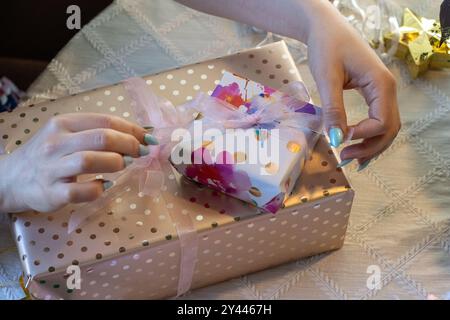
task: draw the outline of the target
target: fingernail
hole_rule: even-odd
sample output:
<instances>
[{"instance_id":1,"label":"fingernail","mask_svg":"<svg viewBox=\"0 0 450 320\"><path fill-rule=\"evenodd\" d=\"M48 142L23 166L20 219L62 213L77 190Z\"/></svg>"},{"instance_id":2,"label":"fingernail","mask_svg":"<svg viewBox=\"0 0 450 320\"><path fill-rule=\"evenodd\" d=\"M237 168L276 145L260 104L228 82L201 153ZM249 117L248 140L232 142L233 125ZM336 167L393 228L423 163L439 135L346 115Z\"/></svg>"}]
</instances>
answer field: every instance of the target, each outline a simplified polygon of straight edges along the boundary
<instances>
[{"instance_id":1,"label":"fingernail","mask_svg":"<svg viewBox=\"0 0 450 320\"><path fill-rule=\"evenodd\" d=\"M129 156L123 156L124 164L125 167L127 167L132 164L133 160L133 158Z\"/></svg>"},{"instance_id":2,"label":"fingernail","mask_svg":"<svg viewBox=\"0 0 450 320\"><path fill-rule=\"evenodd\" d=\"M361 164L359 166L357 170L357 172L359 172L366 168L369 164L371 160L370 158L369 160L367 160Z\"/></svg>"},{"instance_id":3,"label":"fingernail","mask_svg":"<svg viewBox=\"0 0 450 320\"><path fill-rule=\"evenodd\" d=\"M147 145L158 145L159 143L159 142L156 137L150 134L145 134L144 136L144 140Z\"/></svg>"},{"instance_id":4,"label":"fingernail","mask_svg":"<svg viewBox=\"0 0 450 320\"><path fill-rule=\"evenodd\" d=\"M343 142L343 132L340 128L336 127L333 127L332 129L331 127L329 131L330 145L336 148Z\"/></svg>"},{"instance_id":5,"label":"fingernail","mask_svg":"<svg viewBox=\"0 0 450 320\"><path fill-rule=\"evenodd\" d=\"M345 166L354 160L354 158L349 158L351 159L346 159L341 161L337 166L337 168L340 168Z\"/></svg>"},{"instance_id":6,"label":"fingernail","mask_svg":"<svg viewBox=\"0 0 450 320\"><path fill-rule=\"evenodd\" d=\"M108 180L105 180L103 183L103 189L104 191L112 187L113 186L113 182Z\"/></svg>"},{"instance_id":7,"label":"fingernail","mask_svg":"<svg viewBox=\"0 0 450 320\"><path fill-rule=\"evenodd\" d=\"M143 126L144 129L148 131L149 130L151 130L155 127L151 126Z\"/></svg>"},{"instance_id":8,"label":"fingernail","mask_svg":"<svg viewBox=\"0 0 450 320\"><path fill-rule=\"evenodd\" d=\"M145 146L141 144L140 146L139 144L139 155L142 156L140 157L145 156L149 154L149 149Z\"/></svg>"}]
</instances>

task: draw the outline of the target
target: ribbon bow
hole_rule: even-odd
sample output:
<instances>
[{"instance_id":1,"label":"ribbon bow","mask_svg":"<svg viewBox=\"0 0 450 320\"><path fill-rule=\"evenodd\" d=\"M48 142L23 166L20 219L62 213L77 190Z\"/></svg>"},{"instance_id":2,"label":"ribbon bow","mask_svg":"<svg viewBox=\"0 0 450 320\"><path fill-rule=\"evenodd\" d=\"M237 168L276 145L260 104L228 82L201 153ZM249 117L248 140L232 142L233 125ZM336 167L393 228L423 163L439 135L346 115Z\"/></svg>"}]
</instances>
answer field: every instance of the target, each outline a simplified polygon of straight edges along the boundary
<instances>
[{"instance_id":1,"label":"ribbon bow","mask_svg":"<svg viewBox=\"0 0 450 320\"><path fill-rule=\"evenodd\" d=\"M245 112L229 104L225 101L211 97L202 93L198 94L194 102L195 109L201 113L204 118L203 126L222 129L233 128L240 128L244 129L254 127L287 129L295 133L301 131L309 130L314 133L321 134L323 126L323 122L321 109L309 103L310 99L305 87L301 82L296 82L283 87L271 97L265 98L258 96L252 98L248 108Z\"/></svg>"}]
</instances>

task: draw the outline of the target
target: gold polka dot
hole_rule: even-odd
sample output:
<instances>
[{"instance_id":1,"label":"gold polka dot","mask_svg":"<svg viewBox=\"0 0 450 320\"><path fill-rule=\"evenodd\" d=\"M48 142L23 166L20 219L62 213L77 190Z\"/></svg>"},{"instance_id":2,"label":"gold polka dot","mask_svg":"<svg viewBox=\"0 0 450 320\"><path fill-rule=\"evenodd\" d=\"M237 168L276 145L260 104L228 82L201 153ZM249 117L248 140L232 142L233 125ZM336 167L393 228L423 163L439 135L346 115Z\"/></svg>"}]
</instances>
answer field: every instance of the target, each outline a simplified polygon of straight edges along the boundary
<instances>
[{"instance_id":1,"label":"gold polka dot","mask_svg":"<svg viewBox=\"0 0 450 320\"><path fill-rule=\"evenodd\" d=\"M234 162L237 163L245 162L247 157L245 152L235 152L233 156L234 158Z\"/></svg>"},{"instance_id":2,"label":"gold polka dot","mask_svg":"<svg viewBox=\"0 0 450 320\"><path fill-rule=\"evenodd\" d=\"M297 153L301 151L301 147L300 144L294 141L289 141L286 146L289 151L293 153Z\"/></svg>"},{"instance_id":3,"label":"gold polka dot","mask_svg":"<svg viewBox=\"0 0 450 320\"><path fill-rule=\"evenodd\" d=\"M252 186L249 190L249 193L256 197L260 197L262 194L260 190L256 187Z\"/></svg>"},{"instance_id":4,"label":"gold polka dot","mask_svg":"<svg viewBox=\"0 0 450 320\"><path fill-rule=\"evenodd\" d=\"M278 165L275 163L270 162L268 163L264 166L264 167L267 173L273 175L271 174L276 174L278 171Z\"/></svg>"}]
</instances>

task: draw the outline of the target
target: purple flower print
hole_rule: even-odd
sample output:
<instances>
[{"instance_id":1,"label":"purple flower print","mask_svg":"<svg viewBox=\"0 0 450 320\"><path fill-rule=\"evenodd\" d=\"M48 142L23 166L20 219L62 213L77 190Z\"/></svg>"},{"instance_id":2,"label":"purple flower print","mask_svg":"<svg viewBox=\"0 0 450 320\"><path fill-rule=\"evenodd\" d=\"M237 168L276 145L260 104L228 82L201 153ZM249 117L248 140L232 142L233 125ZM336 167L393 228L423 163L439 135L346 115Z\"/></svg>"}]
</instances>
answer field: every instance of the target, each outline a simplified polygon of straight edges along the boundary
<instances>
[{"instance_id":1,"label":"purple flower print","mask_svg":"<svg viewBox=\"0 0 450 320\"><path fill-rule=\"evenodd\" d=\"M192 164L187 166L185 170L185 175L195 181L209 186L214 189L233 196L242 200L249 201L250 197L248 191L251 187L251 182L246 172L242 170L236 170L233 162L233 158L231 154L225 151L218 154L214 163L213 163L208 149L204 148L196 149L192 154L192 157L201 152L203 156L203 160L201 164Z\"/></svg>"},{"instance_id":2,"label":"purple flower print","mask_svg":"<svg viewBox=\"0 0 450 320\"><path fill-rule=\"evenodd\" d=\"M284 198L284 193L280 193L275 197L263 206L263 210L264 209L269 212L274 213L275 213L279 210L282 205Z\"/></svg>"}]
</instances>

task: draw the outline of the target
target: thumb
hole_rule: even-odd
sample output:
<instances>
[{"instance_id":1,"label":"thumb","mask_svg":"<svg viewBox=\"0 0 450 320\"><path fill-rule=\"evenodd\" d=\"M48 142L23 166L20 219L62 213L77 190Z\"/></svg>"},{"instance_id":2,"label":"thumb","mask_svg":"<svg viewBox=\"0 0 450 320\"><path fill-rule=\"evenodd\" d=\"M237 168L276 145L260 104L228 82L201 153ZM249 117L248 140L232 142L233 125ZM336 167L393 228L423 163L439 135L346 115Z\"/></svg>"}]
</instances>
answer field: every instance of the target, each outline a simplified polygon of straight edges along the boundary
<instances>
[{"instance_id":1,"label":"thumb","mask_svg":"<svg viewBox=\"0 0 450 320\"><path fill-rule=\"evenodd\" d=\"M343 82L336 79L324 79L318 83L318 89L322 103L322 107L324 112L324 119L326 132L327 132L330 139L331 146L338 147L343 142L347 132L347 121L343 99Z\"/></svg>"}]
</instances>

